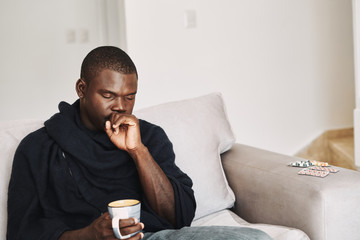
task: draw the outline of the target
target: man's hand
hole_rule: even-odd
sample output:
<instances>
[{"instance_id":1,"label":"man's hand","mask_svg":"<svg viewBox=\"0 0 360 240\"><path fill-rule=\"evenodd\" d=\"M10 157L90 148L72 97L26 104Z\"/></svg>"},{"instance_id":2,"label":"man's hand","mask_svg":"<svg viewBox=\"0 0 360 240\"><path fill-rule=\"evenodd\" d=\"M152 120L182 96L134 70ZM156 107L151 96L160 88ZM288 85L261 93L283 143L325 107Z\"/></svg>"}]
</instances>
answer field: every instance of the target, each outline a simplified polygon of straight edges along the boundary
<instances>
[{"instance_id":1,"label":"man's hand","mask_svg":"<svg viewBox=\"0 0 360 240\"><path fill-rule=\"evenodd\" d=\"M105 213L88 226L82 229L71 231L64 232L60 237L59 240L73 240L77 239L86 240L115 240L117 239L114 235L112 227L112 221L109 215L109 213ZM144 228L144 224L138 221L133 218L125 219L119 221L119 225L120 231L122 235L127 235L135 232L140 231ZM141 232L127 239L130 240L137 240L142 239L144 235Z\"/></svg>"},{"instance_id":2,"label":"man's hand","mask_svg":"<svg viewBox=\"0 0 360 240\"><path fill-rule=\"evenodd\" d=\"M124 150L128 152L134 150L142 145L139 124L139 120L133 115L121 114L119 113L115 113L110 116L110 120L106 121L105 126L105 130L110 139L119 149Z\"/></svg>"}]
</instances>

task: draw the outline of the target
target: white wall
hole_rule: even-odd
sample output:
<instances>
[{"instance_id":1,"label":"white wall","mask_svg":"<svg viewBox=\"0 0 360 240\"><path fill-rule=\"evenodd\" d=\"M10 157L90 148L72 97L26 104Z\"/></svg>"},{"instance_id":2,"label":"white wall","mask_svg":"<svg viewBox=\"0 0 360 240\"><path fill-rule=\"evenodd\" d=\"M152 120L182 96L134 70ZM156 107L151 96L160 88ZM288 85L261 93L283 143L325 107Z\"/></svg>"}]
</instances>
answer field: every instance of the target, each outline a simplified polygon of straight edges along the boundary
<instances>
[{"instance_id":1,"label":"white wall","mask_svg":"<svg viewBox=\"0 0 360 240\"><path fill-rule=\"evenodd\" d=\"M221 91L225 99L230 120L239 142L288 154L294 154L325 130L353 126L352 112L354 108L354 89L351 0L184 0L180 1L158 0L125 0L127 39L128 51L137 65L140 78L140 86L137 101L138 108L166 101L196 96L215 91ZM197 27L188 29L184 27L184 13L188 10L195 10L197 19Z\"/></svg>"},{"instance_id":2,"label":"white wall","mask_svg":"<svg viewBox=\"0 0 360 240\"><path fill-rule=\"evenodd\" d=\"M360 59L360 29L359 31L360 23L360 0L353 0L353 24L354 46L354 59L355 81L355 91L356 107L354 110L354 158L356 166L360 166L360 65L359 67Z\"/></svg>"},{"instance_id":3,"label":"white wall","mask_svg":"<svg viewBox=\"0 0 360 240\"><path fill-rule=\"evenodd\" d=\"M85 55L93 48L103 41L99 6L99 1L93 0L30 0L0 0L0 29L1 33L0 42L0 120L6 120L24 118L37 118L46 119L56 112L58 103L62 100L72 102L76 99L75 88L75 82L79 78L81 62ZM81 34L88 33L88 40ZM72 32L74 39L70 38Z\"/></svg>"},{"instance_id":4,"label":"white wall","mask_svg":"<svg viewBox=\"0 0 360 240\"><path fill-rule=\"evenodd\" d=\"M115 27L126 29L128 51L139 69L140 81L137 109L143 107L167 101L202 95L215 91L223 92L232 125L239 142L284 153L293 154L325 129L352 126L352 111L354 107L354 88L351 7L351 0L150 0L125 0L126 26L114 24L115 17L103 18L104 8L114 9L114 3L106 5L103 0L0 0L0 77L0 120L23 118L47 118L57 111L58 101L65 100L71 102L76 99L74 86L79 74L81 61L88 51L98 45L110 43L116 45L117 37L112 35ZM197 28L185 29L183 23L184 10L196 10ZM69 44L66 33L70 30L79 33L85 29L89 34L89 40L83 44L80 35L76 35L75 42ZM110 33L110 40L103 36Z\"/></svg>"}]
</instances>

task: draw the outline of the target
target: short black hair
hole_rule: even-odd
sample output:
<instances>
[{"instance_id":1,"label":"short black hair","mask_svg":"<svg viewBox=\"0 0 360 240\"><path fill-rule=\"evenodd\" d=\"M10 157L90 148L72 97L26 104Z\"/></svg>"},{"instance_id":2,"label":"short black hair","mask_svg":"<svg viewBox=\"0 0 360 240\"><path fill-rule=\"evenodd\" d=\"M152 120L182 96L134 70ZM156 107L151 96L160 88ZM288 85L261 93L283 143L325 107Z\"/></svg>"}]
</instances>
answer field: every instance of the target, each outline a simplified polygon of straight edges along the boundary
<instances>
[{"instance_id":1,"label":"short black hair","mask_svg":"<svg viewBox=\"0 0 360 240\"><path fill-rule=\"evenodd\" d=\"M135 73L138 78L137 70L135 65L129 56L124 51L117 47L111 46L102 46L94 49L87 54L82 63L80 76L87 84L95 77L104 69L108 69L124 74L131 74Z\"/></svg>"}]
</instances>

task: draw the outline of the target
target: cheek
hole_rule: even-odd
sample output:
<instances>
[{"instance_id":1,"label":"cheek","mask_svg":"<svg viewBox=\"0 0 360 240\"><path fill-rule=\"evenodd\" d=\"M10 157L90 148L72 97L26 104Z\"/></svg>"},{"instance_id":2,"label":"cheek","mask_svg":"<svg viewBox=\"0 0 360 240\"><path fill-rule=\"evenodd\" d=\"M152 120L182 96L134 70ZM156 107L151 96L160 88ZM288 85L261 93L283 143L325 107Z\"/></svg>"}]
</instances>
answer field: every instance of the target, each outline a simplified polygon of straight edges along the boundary
<instances>
[{"instance_id":1,"label":"cheek","mask_svg":"<svg viewBox=\"0 0 360 240\"><path fill-rule=\"evenodd\" d=\"M111 114L111 107L110 107L111 105L107 103L102 102L98 102L96 107L97 111L97 112L101 117L105 117Z\"/></svg>"},{"instance_id":2,"label":"cheek","mask_svg":"<svg viewBox=\"0 0 360 240\"><path fill-rule=\"evenodd\" d=\"M97 98L94 98L91 104L91 108L93 108L89 110L92 112L93 116L100 119L105 117L105 116L109 114L109 108L110 104L107 103L101 99Z\"/></svg>"},{"instance_id":3,"label":"cheek","mask_svg":"<svg viewBox=\"0 0 360 240\"><path fill-rule=\"evenodd\" d=\"M130 103L129 104L128 108L129 114L132 114L134 106L134 102Z\"/></svg>"}]
</instances>

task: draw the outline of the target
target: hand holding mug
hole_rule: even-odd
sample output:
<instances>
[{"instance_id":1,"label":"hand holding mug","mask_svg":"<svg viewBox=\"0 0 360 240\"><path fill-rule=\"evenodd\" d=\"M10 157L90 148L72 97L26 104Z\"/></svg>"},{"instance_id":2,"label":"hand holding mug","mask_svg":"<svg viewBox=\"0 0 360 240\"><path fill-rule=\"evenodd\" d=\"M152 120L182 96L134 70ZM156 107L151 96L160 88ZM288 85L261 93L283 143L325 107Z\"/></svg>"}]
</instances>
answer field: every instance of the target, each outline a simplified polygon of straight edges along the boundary
<instances>
[{"instance_id":1,"label":"hand holding mug","mask_svg":"<svg viewBox=\"0 0 360 240\"><path fill-rule=\"evenodd\" d=\"M139 200L127 199L125 200L120 200L112 202L108 204L108 208L110 216L112 219L112 226L114 234L118 239L126 239L131 237L139 233L143 229L144 225L140 221L141 204Z\"/></svg>"}]
</instances>

